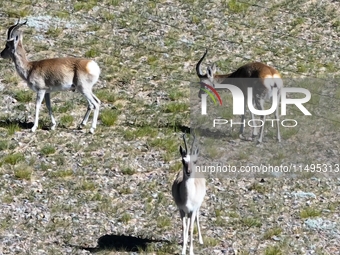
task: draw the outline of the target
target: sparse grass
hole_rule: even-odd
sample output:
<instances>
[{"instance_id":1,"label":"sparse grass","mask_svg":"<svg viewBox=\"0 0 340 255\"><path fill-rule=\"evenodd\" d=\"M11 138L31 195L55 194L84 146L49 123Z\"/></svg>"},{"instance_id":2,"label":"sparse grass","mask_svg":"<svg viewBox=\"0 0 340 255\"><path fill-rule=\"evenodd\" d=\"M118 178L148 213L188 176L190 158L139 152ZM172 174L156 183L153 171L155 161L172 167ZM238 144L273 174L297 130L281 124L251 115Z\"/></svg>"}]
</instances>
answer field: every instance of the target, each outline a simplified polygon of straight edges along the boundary
<instances>
[{"instance_id":1,"label":"sparse grass","mask_svg":"<svg viewBox=\"0 0 340 255\"><path fill-rule=\"evenodd\" d=\"M275 236L279 236L282 232L282 228L278 227L274 227L276 228L271 228L266 231L263 236L263 239L268 240Z\"/></svg>"},{"instance_id":2,"label":"sparse grass","mask_svg":"<svg viewBox=\"0 0 340 255\"><path fill-rule=\"evenodd\" d=\"M132 175L136 173L136 172L133 168L127 167L126 167L121 170L121 171L123 175Z\"/></svg>"},{"instance_id":3,"label":"sparse grass","mask_svg":"<svg viewBox=\"0 0 340 255\"><path fill-rule=\"evenodd\" d=\"M0 140L0 151L6 150L8 147L8 141L4 140Z\"/></svg>"},{"instance_id":4,"label":"sparse grass","mask_svg":"<svg viewBox=\"0 0 340 255\"><path fill-rule=\"evenodd\" d=\"M157 129L150 126L141 126L143 127L138 127L134 130L128 129L124 131L124 138L129 141L132 140L145 137L153 138L158 134L158 130Z\"/></svg>"},{"instance_id":5,"label":"sparse grass","mask_svg":"<svg viewBox=\"0 0 340 255\"><path fill-rule=\"evenodd\" d=\"M93 7L97 5L97 1L95 0L91 0L89 1L84 2L80 1L76 2L73 7L76 12L79 11L88 11L93 8Z\"/></svg>"},{"instance_id":6,"label":"sparse grass","mask_svg":"<svg viewBox=\"0 0 340 255\"><path fill-rule=\"evenodd\" d=\"M19 102L24 103L31 102L33 98L33 92L29 90L19 90L21 91L16 91L14 95L14 98Z\"/></svg>"},{"instance_id":7,"label":"sparse grass","mask_svg":"<svg viewBox=\"0 0 340 255\"><path fill-rule=\"evenodd\" d=\"M91 49L85 52L85 57L90 58L94 58L98 56L99 56L100 53L99 53L98 49L95 48L91 48Z\"/></svg>"},{"instance_id":8,"label":"sparse grass","mask_svg":"<svg viewBox=\"0 0 340 255\"><path fill-rule=\"evenodd\" d=\"M63 30L61 27L50 27L46 33L48 35L53 37L57 37L62 34Z\"/></svg>"},{"instance_id":9,"label":"sparse grass","mask_svg":"<svg viewBox=\"0 0 340 255\"><path fill-rule=\"evenodd\" d=\"M55 151L55 146L51 145L52 144L49 144L45 145L45 146L41 148L41 153L46 156L52 154L54 154L56 150Z\"/></svg>"},{"instance_id":10,"label":"sparse grass","mask_svg":"<svg viewBox=\"0 0 340 255\"><path fill-rule=\"evenodd\" d=\"M71 170L61 170L57 171L54 171L49 174L49 176L59 178L64 178L71 177L73 175L73 171Z\"/></svg>"},{"instance_id":11,"label":"sparse grass","mask_svg":"<svg viewBox=\"0 0 340 255\"><path fill-rule=\"evenodd\" d=\"M109 126L107 127L113 126L116 122L118 118L118 112L116 110L112 109L105 109L101 111L99 116L100 116L101 121L104 126Z\"/></svg>"},{"instance_id":12,"label":"sparse grass","mask_svg":"<svg viewBox=\"0 0 340 255\"><path fill-rule=\"evenodd\" d=\"M172 102L163 106L163 112L168 113L177 113L187 111L189 110L189 105L185 103L173 102Z\"/></svg>"},{"instance_id":13,"label":"sparse grass","mask_svg":"<svg viewBox=\"0 0 340 255\"><path fill-rule=\"evenodd\" d=\"M122 214L122 216L120 217L120 221L124 223L128 223L132 218L130 214L126 213Z\"/></svg>"},{"instance_id":14,"label":"sparse grass","mask_svg":"<svg viewBox=\"0 0 340 255\"><path fill-rule=\"evenodd\" d=\"M73 123L74 119L72 115L63 115L62 117L61 115L60 121L60 125L67 128L68 127L70 127Z\"/></svg>"},{"instance_id":15,"label":"sparse grass","mask_svg":"<svg viewBox=\"0 0 340 255\"><path fill-rule=\"evenodd\" d=\"M317 217L321 215L321 211L319 209L311 207L307 207L303 209L300 212L300 216L302 219L307 218Z\"/></svg>"},{"instance_id":16,"label":"sparse grass","mask_svg":"<svg viewBox=\"0 0 340 255\"><path fill-rule=\"evenodd\" d=\"M54 109L54 106L52 107L55 112L64 113L68 113L72 111L72 110L75 106L73 101L70 100L68 101L63 102L63 104L58 105L57 109Z\"/></svg>"},{"instance_id":17,"label":"sparse grass","mask_svg":"<svg viewBox=\"0 0 340 255\"><path fill-rule=\"evenodd\" d=\"M115 102L117 98L114 92L113 92L109 90L100 90L96 92L97 97L103 102L115 103L113 102Z\"/></svg>"},{"instance_id":18,"label":"sparse grass","mask_svg":"<svg viewBox=\"0 0 340 255\"><path fill-rule=\"evenodd\" d=\"M260 220L256 218L250 217L245 217L247 218L242 218L241 221L242 225L247 228L257 227L261 227L262 224Z\"/></svg>"},{"instance_id":19,"label":"sparse grass","mask_svg":"<svg viewBox=\"0 0 340 255\"><path fill-rule=\"evenodd\" d=\"M163 229L164 229L170 226L171 224L171 219L169 217L165 216L160 216L159 218L158 216L157 223L157 227Z\"/></svg>"},{"instance_id":20,"label":"sparse grass","mask_svg":"<svg viewBox=\"0 0 340 255\"><path fill-rule=\"evenodd\" d=\"M206 236L202 236L203 240L203 243L204 247L214 247L218 245L219 243L220 242L216 239L212 237Z\"/></svg>"},{"instance_id":21,"label":"sparse grass","mask_svg":"<svg viewBox=\"0 0 340 255\"><path fill-rule=\"evenodd\" d=\"M84 180L82 181L81 182L78 187L79 190L84 191L91 191L95 190L96 187L95 183L94 183L91 181Z\"/></svg>"},{"instance_id":22,"label":"sparse grass","mask_svg":"<svg viewBox=\"0 0 340 255\"><path fill-rule=\"evenodd\" d=\"M11 154L3 157L2 159L2 163L6 164L15 165L19 162L24 160L24 155L21 153L13 153L15 154Z\"/></svg>"},{"instance_id":23,"label":"sparse grass","mask_svg":"<svg viewBox=\"0 0 340 255\"><path fill-rule=\"evenodd\" d=\"M15 132L20 130L19 124L17 123L10 123L7 127L7 128L8 135L12 135L16 133Z\"/></svg>"},{"instance_id":24,"label":"sparse grass","mask_svg":"<svg viewBox=\"0 0 340 255\"><path fill-rule=\"evenodd\" d=\"M175 173L176 173L182 169L183 166L182 163L183 162L177 161L175 163L171 164L170 168L170 172Z\"/></svg>"},{"instance_id":25,"label":"sparse grass","mask_svg":"<svg viewBox=\"0 0 340 255\"><path fill-rule=\"evenodd\" d=\"M33 171L28 166L24 165L21 165L17 167L16 168L14 171L14 177L21 180L30 180L31 178L32 173Z\"/></svg>"},{"instance_id":26,"label":"sparse grass","mask_svg":"<svg viewBox=\"0 0 340 255\"><path fill-rule=\"evenodd\" d=\"M243 12L247 10L248 6L247 4L240 2L236 0L229 0L227 6L230 11L234 13L238 13Z\"/></svg>"},{"instance_id":27,"label":"sparse grass","mask_svg":"<svg viewBox=\"0 0 340 255\"><path fill-rule=\"evenodd\" d=\"M281 250L279 246L275 245L276 246L270 246L265 249L264 255L282 255L284 254Z\"/></svg>"}]
</instances>

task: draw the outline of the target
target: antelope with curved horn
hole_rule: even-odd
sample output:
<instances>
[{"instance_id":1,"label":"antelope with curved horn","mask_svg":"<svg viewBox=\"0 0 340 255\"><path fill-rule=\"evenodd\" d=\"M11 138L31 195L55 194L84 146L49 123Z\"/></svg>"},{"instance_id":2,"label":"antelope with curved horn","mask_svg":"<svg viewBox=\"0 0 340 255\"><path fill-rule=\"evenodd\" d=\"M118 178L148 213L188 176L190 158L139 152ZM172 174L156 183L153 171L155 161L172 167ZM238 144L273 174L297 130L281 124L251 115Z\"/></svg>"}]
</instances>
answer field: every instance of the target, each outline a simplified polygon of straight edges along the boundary
<instances>
[{"instance_id":1,"label":"antelope with curved horn","mask_svg":"<svg viewBox=\"0 0 340 255\"><path fill-rule=\"evenodd\" d=\"M37 93L36 106L36 110L34 124L31 131L35 132L38 126L39 112L44 97L51 120L52 124L51 129L55 130L56 122L52 113L50 98L50 93L54 91L72 91L76 90L84 95L88 102L88 108L80 126L85 126L88 120L91 110L94 110L93 121L89 132L94 133L96 126L99 113L100 104L100 100L93 94L92 89L93 85L97 82L100 74L100 69L97 63L91 60L80 58L70 58L72 57L61 58L45 59L37 61L29 61L26 56L26 52L23 45L22 38L22 32L18 29L28 22L19 23L20 18L17 23L8 28L6 45L0 56L5 59L12 59L15 65L17 72L22 79L27 82L29 88Z\"/></svg>"},{"instance_id":2,"label":"antelope with curved horn","mask_svg":"<svg viewBox=\"0 0 340 255\"><path fill-rule=\"evenodd\" d=\"M246 105L248 94L248 87L253 87L253 105L255 105L258 110L264 110L264 102L268 100L272 100L273 88L277 88L277 104L275 113L277 130L277 139L280 143L281 140L279 124L279 108L281 93L281 89L283 88L283 84L280 73L275 69L267 65L260 62L251 62L240 67L235 71L231 73L222 75L215 74L216 72L216 64L207 67L206 74L203 74L201 68L201 64L208 52L207 48L204 54L196 65L196 72L200 80L201 88L205 88L206 84L215 87L215 84L231 84L235 85L241 89L245 98L244 103L244 109L246 109ZM261 143L263 139L264 125L266 121L266 115L261 116L262 123L260 135L258 142ZM245 116L243 113L240 130L240 136L243 136L245 121ZM254 127L253 134L253 138L258 136L258 127ZM252 114L253 125L255 120L253 112ZM200 88L199 97L201 97L202 90ZM217 90L222 90L218 88L214 88ZM246 78L253 78L247 80Z\"/></svg>"},{"instance_id":3,"label":"antelope with curved horn","mask_svg":"<svg viewBox=\"0 0 340 255\"><path fill-rule=\"evenodd\" d=\"M182 254L186 254L186 248L188 240L189 228L190 226L190 255L193 255L193 231L195 218L197 223L199 239L199 243L203 245L203 241L200 229L199 220L199 209L203 201L206 192L205 179L202 173L196 171L196 162L198 157L199 149L195 144L195 135L194 135L190 154L188 154L188 148L184 133L183 138L185 149L180 146L180 152L182 159L183 168L178 174L172 186L172 196L180 212L182 223L182 233L183 239Z\"/></svg>"}]
</instances>

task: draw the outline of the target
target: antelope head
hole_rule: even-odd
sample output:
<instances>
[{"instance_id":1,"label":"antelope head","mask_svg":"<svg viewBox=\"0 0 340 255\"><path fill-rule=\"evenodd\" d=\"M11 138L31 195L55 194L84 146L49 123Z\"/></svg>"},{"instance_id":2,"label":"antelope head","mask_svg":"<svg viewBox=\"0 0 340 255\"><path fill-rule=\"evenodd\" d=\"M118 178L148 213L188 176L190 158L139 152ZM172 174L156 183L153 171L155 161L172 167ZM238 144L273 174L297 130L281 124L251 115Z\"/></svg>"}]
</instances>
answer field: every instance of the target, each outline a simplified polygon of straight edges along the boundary
<instances>
[{"instance_id":1,"label":"antelope head","mask_svg":"<svg viewBox=\"0 0 340 255\"><path fill-rule=\"evenodd\" d=\"M185 149L182 148L182 146L180 146L180 153L182 158L183 170L184 174L188 179L194 170L195 172L195 166L196 164L199 151L199 149L195 144L196 137L194 133L193 137L193 141L191 145L191 150L189 154L188 153L188 148L185 136L185 134L184 133L183 138Z\"/></svg>"},{"instance_id":2,"label":"antelope head","mask_svg":"<svg viewBox=\"0 0 340 255\"><path fill-rule=\"evenodd\" d=\"M201 94L204 93L202 89L203 89L208 85L215 87L214 84L214 78L217 68L215 64L215 63L210 66L207 66L206 74L203 74L201 66L201 64L208 52L208 50L207 48L204 54L199 61L196 66L196 71L197 75L200 79L200 88L198 96L201 98Z\"/></svg>"},{"instance_id":3,"label":"antelope head","mask_svg":"<svg viewBox=\"0 0 340 255\"><path fill-rule=\"evenodd\" d=\"M27 23L27 19L25 22L21 23L18 22L20 22L20 18L17 23L9 28L7 34L7 38L6 45L2 52L0 54L1 57L5 59L8 59L13 58L14 54L15 53L19 43L21 42L22 38L22 32L18 30L19 28Z\"/></svg>"}]
</instances>

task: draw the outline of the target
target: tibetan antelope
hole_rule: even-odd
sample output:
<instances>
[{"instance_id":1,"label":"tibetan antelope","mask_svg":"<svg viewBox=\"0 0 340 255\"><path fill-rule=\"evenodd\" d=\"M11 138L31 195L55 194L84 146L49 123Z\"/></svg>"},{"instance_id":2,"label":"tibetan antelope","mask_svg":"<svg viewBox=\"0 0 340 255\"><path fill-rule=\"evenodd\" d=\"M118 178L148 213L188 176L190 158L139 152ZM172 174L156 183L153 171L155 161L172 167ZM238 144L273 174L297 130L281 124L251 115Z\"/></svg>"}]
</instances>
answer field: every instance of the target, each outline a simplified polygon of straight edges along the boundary
<instances>
[{"instance_id":1,"label":"tibetan antelope","mask_svg":"<svg viewBox=\"0 0 340 255\"><path fill-rule=\"evenodd\" d=\"M267 101L272 100L273 88L277 88L277 105L275 113L277 130L277 139L280 143L281 140L279 122L279 108L281 93L281 89L283 88L283 84L280 73L275 69L269 66L259 62L251 62L240 67L235 71L231 73L222 75L215 74L216 72L216 64L207 67L206 74L203 74L201 68L201 63L207 54L208 50L206 51L196 66L196 72L200 80L201 88L205 88L207 84L211 86L215 87L215 84L232 84L238 87L242 90L245 99L244 102L244 109L246 109L248 91L248 87L253 87L253 105L259 110L264 110L264 102ZM263 138L264 126L266 120L266 116L261 116L262 122L260 136L258 142L261 143ZM245 116L243 113L241 121L240 136L243 137L243 134L245 122ZM258 136L258 127L254 127L252 137L254 138ZM253 127L255 119L253 112L252 114ZM201 97L202 90L200 88L199 97ZM216 90L220 90L218 87Z\"/></svg>"},{"instance_id":2,"label":"tibetan antelope","mask_svg":"<svg viewBox=\"0 0 340 255\"><path fill-rule=\"evenodd\" d=\"M97 82L100 74L100 69L97 63L91 60L80 58L72 58L68 57L64 58L45 59L38 61L29 61L26 56L26 52L23 45L22 38L22 32L18 29L28 22L19 23L20 18L17 23L9 28L7 34L7 40L6 45L0 56L5 59L12 59L15 65L17 72L22 79L27 82L29 88L37 93L36 104L36 110L34 124L31 131L35 132L38 126L39 111L44 97L51 120L52 124L51 130L55 130L56 122L52 113L50 98L50 93L54 91L72 91L76 90L84 95L88 102L88 108L80 126L85 126L87 122L92 109L94 109L93 121L90 130L92 134L95 130L99 113L100 104L100 100L93 94L92 89L93 85Z\"/></svg>"},{"instance_id":3,"label":"tibetan antelope","mask_svg":"<svg viewBox=\"0 0 340 255\"><path fill-rule=\"evenodd\" d=\"M182 254L186 254L186 248L188 240L189 228L190 226L190 255L193 255L193 236L194 222L196 218L199 238L199 243L203 244L199 223L199 209L203 201L206 192L205 179L202 173L196 171L196 163L198 156L199 150L197 146L195 148L195 137L194 135L190 154L188 154L188 148L184 133L183 138L185 149L180 146L180 152L182 159L183 168L177 175L172 187L172 196L180 212L182 223L182 233L183 239Z\"/></svg>"}]
</instances>

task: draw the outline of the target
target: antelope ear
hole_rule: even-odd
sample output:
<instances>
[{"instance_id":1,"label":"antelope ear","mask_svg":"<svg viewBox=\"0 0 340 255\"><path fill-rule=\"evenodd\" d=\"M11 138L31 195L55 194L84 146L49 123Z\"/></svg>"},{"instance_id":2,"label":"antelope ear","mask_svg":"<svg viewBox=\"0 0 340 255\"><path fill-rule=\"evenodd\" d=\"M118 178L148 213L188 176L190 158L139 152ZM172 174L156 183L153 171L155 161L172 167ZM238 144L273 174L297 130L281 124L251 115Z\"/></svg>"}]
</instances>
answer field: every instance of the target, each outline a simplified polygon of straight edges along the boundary
<instances>
[{"instance_id":1,"label":"antelope ear","mask_svg":"<svg viewBox=\"0 0 340 255\"><path fill-rule=\"evenodd\" d=\"M208 66L207 69L207 73L206 71L208 79L211 81L212 81L214 76L214 72L211 66Z\"/></svg>"},{"instance_id":2,"label":"antelope ear","mask_svg":"<svg viewBox=\"0 0 340 255\"><path fill-rule=\"evenodd\" d=\"M194 152L194 155L198 156L199 152L199 148L197 147Z\"/></svg>"},{"instance_id":3,"label":"antelope ear","mask_svg":"<svg viewBox=\"0 0 340 255\"><path fill-rule=\"evenodd\" d=\"M213 74L215 74L217 70L217 67L215 63L213 63L211 67Z\"/></svg>"}]
</instances>

